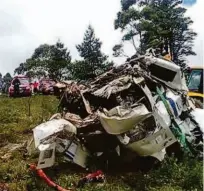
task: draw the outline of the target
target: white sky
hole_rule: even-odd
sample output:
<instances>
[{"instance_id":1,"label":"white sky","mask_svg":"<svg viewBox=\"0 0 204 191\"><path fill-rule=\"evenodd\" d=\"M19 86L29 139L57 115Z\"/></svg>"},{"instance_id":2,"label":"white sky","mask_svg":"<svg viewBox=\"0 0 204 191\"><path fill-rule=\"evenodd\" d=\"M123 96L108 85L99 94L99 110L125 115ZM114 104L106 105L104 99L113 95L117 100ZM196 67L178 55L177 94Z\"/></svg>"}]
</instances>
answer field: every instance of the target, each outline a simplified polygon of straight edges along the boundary
<instances>
[{"instance_id":1,"label":"white sky","mask_svg":"<svg viewBox=\"0 0 204 191\"><path fill-rule=\"evenodd\" d=\"M112 58L112 47L116 44L120 42L121 36L120 31L115 31L113 24L116 14L120 9L120 0L42 0L0 0L0 72L3 74L10 71L12 75L14 70L21 62L24 62L27 58L31 56L35 48L41 44L46 43L55 43L59 37L70 51L73 59L78 59L79 57L75 45L82 42L83 36L88 24L90 24L94 27L97 37L99 37L103 43L102 50ZM191 16L195 23L194 23L193 27L199 35L195 43L195 49L198 55L194 57L189 58L190 63L201 65L202 63L202 58L203 50L202 41L204 38L203 21L202 23L203 16L204 0L197 0L197 3L193 6L188 8L188 15ZM125 47L127 52L131 57L132 51L132 46L127 44ZM118 58L114 61L120 63L124 60Z\"/></svg>"}]
</instances>

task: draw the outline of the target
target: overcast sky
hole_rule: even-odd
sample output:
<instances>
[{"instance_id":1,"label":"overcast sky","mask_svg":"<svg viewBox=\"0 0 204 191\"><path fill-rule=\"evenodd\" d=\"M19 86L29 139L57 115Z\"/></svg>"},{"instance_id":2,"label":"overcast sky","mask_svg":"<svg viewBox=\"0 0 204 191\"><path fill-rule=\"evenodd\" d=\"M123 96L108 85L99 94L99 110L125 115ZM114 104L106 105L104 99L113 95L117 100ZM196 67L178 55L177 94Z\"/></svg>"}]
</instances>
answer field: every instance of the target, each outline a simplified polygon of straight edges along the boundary
<instances>
[{"instance_id":1,"label":"overcast sky","mask_svg":"<svg viewBox=\"0 0 204 191\"><path fill-rule=\"evenodd\" d=\"M55 43L60 38L62 42L64 42L66 46L70 51L73 59L79 58L75 45L82 42L84 31L90 23L94 27L97 37L99 37L103 43L102 50L112 58L112 47L120 41L121 36L120 31L115 31L113 25L116 14L120 9L120 0L0 0L0 72L3 74L10 71L12 75L14 70L18 66L20 62L24 62L26 58L30 57L36 47L41 44L46 43ZM188 8L187 14L194 20L193 28L198 34L195 44L195 51L197 52L197 56L189 58L189 63L201 65L202 63L203 46L202 45L204 37L204 29L203 25L204 13L204 0L197 0L196 4ZM133 50L131 45L125 44L126 51L130 56ZM115 59L115 62L121 63L123 59Z\"/></svg>"}]
</instances>

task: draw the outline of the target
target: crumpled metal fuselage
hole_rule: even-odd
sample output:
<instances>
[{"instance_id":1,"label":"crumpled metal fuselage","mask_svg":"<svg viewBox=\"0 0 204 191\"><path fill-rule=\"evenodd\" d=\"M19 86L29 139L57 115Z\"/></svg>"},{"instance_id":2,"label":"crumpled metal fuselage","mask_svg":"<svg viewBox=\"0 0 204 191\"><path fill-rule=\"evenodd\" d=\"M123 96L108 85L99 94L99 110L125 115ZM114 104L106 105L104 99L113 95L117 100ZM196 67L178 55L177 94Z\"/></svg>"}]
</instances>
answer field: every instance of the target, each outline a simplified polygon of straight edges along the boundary
<instances>
[{"instance_id":1,"label":"crumpled metal fuselage","mask_svg":"<svg viewBox=\"0 0 204 191\"><path fill-rule=\"evenodd\" d=\"M129 150L137 156L145 157L150 156L154 157L161 161L165 158L166 148L177 142L181 143L181 148L186 147L186 142L196 148L196 144L200 144L202 132L195 116L187 95L187 88L185 80L180 68L173 63L169 61L149 56L144 56L140 58L134 59L122 66L112 69L98 77L87 85L82 85L75 82L63 83L63 85L57 84L64 89L61 93L60 103L64 110L62 116L63 119L54 119L34 128L34 137L37 143L36 146L41 152L39 160L43 162L43 156L46 150L52 148L53 152L58 152L64 154L66 159L83 167L87 167L87 158L91 156L100 156L104 153L111 152L115 152L119 157L123 154L119 152L122 149ZM44 162L48 165L38 165L42 167L54 165L54 155L50 154L50 160ZM43 137L43 132L50 132ZM64 127L68 125L69 129Z\"/></svg>"}]
</instances>

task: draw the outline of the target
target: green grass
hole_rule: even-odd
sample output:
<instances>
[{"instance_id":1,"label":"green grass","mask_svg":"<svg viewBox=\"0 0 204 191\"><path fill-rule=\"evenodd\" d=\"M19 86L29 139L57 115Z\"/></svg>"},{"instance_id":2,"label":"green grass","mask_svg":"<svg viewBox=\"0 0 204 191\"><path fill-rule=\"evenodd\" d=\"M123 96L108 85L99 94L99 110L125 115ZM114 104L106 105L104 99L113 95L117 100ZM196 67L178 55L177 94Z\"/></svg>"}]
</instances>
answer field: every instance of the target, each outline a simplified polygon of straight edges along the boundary
<instances>
[{"instance_id":1,"label":"green grass","mask_svg":"<svg viewBox=\"0 0 204 191\"><path fill-rule=\"evenodd\" d=\"M203 169L202 162L195 159L185 158L181 162L177 162L175 159L167 158L160 167L155 168L147 173L138 172L132 173L106 174L107 183L102 186L96 184L86 185L85 188L78 190L84 190L103 191L110 190L117 191L121 190L128 191L133 190L146 191L178 191L187 190L198 191L203 190L203 176L202 178ZM9 143L21 143L32 138L32 129L38 124L48 119L53 114L56 112L58 101L54 96L35 96L30 99L30 117L29 114L29 98L18 98L16 99L4 97L0 97L0 153L3 152L1 148ZM26 164L38 160L34 157L30 158L24 155L24 151L15 151L9 160L0 159L0 183L8 183L9 187L11 191L47 191L52 190L43 183L38 177L27 169ZM67 163L61 164L52 168L47 171L51 178L62 186L66 188L72 187L80 178L86 174L84 170Z\"/></svg>"}]
</instances>

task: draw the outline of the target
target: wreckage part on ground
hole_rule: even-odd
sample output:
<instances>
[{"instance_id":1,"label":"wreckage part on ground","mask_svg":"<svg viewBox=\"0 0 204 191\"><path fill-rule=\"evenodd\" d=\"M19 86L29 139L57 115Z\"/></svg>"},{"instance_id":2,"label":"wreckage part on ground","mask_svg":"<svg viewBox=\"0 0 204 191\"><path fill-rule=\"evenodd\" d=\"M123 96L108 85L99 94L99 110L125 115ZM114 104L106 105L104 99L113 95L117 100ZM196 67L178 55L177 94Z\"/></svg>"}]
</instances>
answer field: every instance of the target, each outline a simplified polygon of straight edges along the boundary
<instances>
[{"instance_id":1,"label":"wreckage part on ground","mask_svg":"<svg viewBox=\"0 0 204 191\"><path fill-rule=\"evenodd\" d=\"M83 122L81 117L78 115L71 113L67 112L66 114L65 112L64 119L65 119L69 121L75 125L76 126L80 126L82 122Z\"/></svg>"},{"instance_id":2,"label":"wreckage part on ground","mask_svg":"<svg viewBox=\"0 0 204 191\"><path fill-rule=\"evenodd\" d=\"M63 148L65 150L70 141L65 141L68 139L72 140L74 136L77 132L75 126L68 121L64 119L54 119L40 125L33 129L34 136L35 146L40 152L39 159L37 167L39 169L47 168L53 166L55 162L55 151L62 152Z\"/></svg>"},{"instance_id":3,"label":"wreckage part on ground","mask_svg":"<svg viewBox=\"0 0 204 191\"><path fill-rule=\"evenodd\" d=\"M127 145L126 147L134 151L140 156L151 156L155 154L153 153L157 153L161 151L171 145L177 141L172 133L169 129L161 129L161 130L147 137L146 138Z\"/></svg>"},{"instance_id":4,"label":"wreckage part on ground","mask_svg":"<svg viewBox=\"0 0 204 191\"><path fill-rule=\"evenodd\" d=\"M41 146L41 148L39 148L40 152L37 168L37 169L41 169L50 167L54 165L55 161L55 155L56 143L51 143L53 144L41 145L39 147Z\"/></svg>"},{"instance_id":5,"label":"wreckage part on ground","mask_svg":"<svg viewBox=\"0 0 204 191\"><path fill-rule=\"evenodd\" d=\"M174 63L171 62L160 58L156 58L151 56L149 57L145 57L144 61L147 66L148 64L148 67L150 71L152 77L164 83L169 87L173 89L179 90L179 91L183 90L184 91L188 91L188 89L185 80L184 75L182 72L180 67Z\"/></svg>"},{"instance_id":6,"label":"wreckage part on ground","mask_svg":"<svg viewBox=\"0 0 204 191\"><path fill-rule=\"evenodd\" d=\"M85 108L88 114L93 114L93 113L90 106L89 102L85 99L82 92L80 91L81 96L85 106Z\"/></svg>"},{"instance_id":7,"label":"wreckage part on ground","mask_svg":"<svg viewBox=\"0 0 204 191\"><path fill-rule=\"evenodd\" d=\"M133 143L141 140L155 133L158 129L156 125L155 121L153 117L149 117L142 122L135 126L134 128L127 132L116 137L119 138L120 142L125 145Z\"/></svg>"},{"instance_id":8,"label":"wreckage part on ground","mask_svg":"<svg viewBox=\"0 0 204 191\"><path fill-rule=\"evenodd\" d=\"M189 147L190 152L194 155L199 157L203 157L203 134L200 129L197 123L189 115L189 118L187 118L183 121L182 122L177 120L177 123L179 123L179 126L182 132L182 135L185 135L185 138L187 143Z\"/></svg>"},{"instance_id":9,"label":"wreckage part on ground","mask_svg":"<svg viewBox=\"0 0 204 191\"><path fill-rule=\"evenodd\" d=\"M99 122L98 118L97 113L95 113L83 119L78 115L71 113L67 112L64 116L64 118L72 123L77 127L78 133L84 132L88 131L86 132L91 132L91 128L92 130L94 127L94 131L100 128L96 128L99 123ZM94 126L92 129L92 125L94 125ZM88 129L85 128L88 127Z\"/></svg>"},{"instance_id":10,"label":"wreckage part on ground","mask_svg":"<svg viewBox=\"0 0 204 191\"><path fill-rule=\"evenodd\" d=\"M196 108L196 110L195 108L193 112L192 110L192 114L191 112L192 116L194 116L195 119L198 123L201 128L201 130L204 134L204 119L203 121L204 113L204 109Z\"/></svg>"},{"instance_id":11,"label":"wreckage part on ground","mask_svg":"<svg viewBox=\"0 0 204 191\"><path fill-rule=\"evenodd\" d=\"M93 173L89 174L85 177L80 180L77 185L78 188L85 187L83 186L87 183L104 183L105 181L105 176L102 171L98 170L100 171L97 171Z\"/></svg>"},{"instance_id":12,"label":"wreckage part on ground","mask_svg":"<svg viewBox=\"0 0 204 191\"><path fill-rule=\"evenodd\" d=\"M173 114L171 109L167 101L163 95L160 89L158 88L157 87L157 92L160 98L164 104L166 108L166 109L169 114L170 115L172 124L170 125L172 125L171 129L175 136L180 142L183 146L185 150L189 151L189 150L186 140L185 133L184 135L180 127L174 117L174 114Z\"/></svg>"},{"instance_id":13,"label":"wreckage part on ground","mask_svg":"<svg viewBox=\"0 0 204 191\"><path fill-rule=\"evenodd\" d=\"M71 136L77 133L76 128L75 126L68 121L64 119L54 119L50 121L48 121L46 122L41 124L33 129L34 139L36 148L38 148L41 143L45 141L45 140L50 138L51 135L51 137L55 137L59 134L62 134L63 137L63 134L68 134Z\"/></svg>"},{"instance_id":14,"label":"wreckage part on ground","mask_svg":"<svg viewBox=\"0 0 204 191\"><path fill-rule=\"evenodd\" d=\"M130 88L131 84L131 77L129 76L124 76L126 77L122 77L118 79L114 80L107 85L98 90L93 93L93 95L101 97L106 97L104 98L110 99L108 98L112 95L110 94L115 94L119 92L123 91Z\"/></svg>"},{"instance_id":15,"label":"wreckage part on ground","mask_svg":"<svg viewBox=\"0 0 204 191\"><path fill-rule=\"evenodd\" d=\"M172 107L170 107L172 114L173 112L174 117L179 117L184 109L182 102L181 96L173 94L173 92L171 91L167 91L166 94L166 99L167 99L170 106Z\"/></svg>"},{"instance_id":16,"label":"wreckage part on ground","mask_svg":"<svg viewBox=\"0 0 204 191\"><path fill-rule=\"evenodd\" d=\"M72 142L68 148L65 152L65 160L68 160L66 161L72 162L84 168L88 167L87 166L87 160L90 154L89 153L86 148L81 145L79 144L81 143L76 142Z\"/></svg>"},{"instance_id":17,"label":"wreckage part on ground","mask_svg":"<svg viewBox=\"0 0 204 191\"><path fill-rule=\"evenodd\" d=\"M151 155L151 156L155 158L161 162L163 160L164 160L166 153L166 149L164 149L160 151ZM169 146L170 146L170 145L169 144Z\"/></svg>"},{"instance_id":18,"label":"wreckage part on ground","mask_svg":"<svg viewBox=\"0 0 204 191\"><path fill-rule=\"evenodd\" d=\"M169 115L163 102L162 101L158 101L155 106L154 112L153 113L154 117L158 120L162 127L166 128L170 127L171 123L171 119Z\"/></svg>"},{"instance_id":19,"label":"wreckage part on ground","mask_svg":"<svg viewBox=\"0 0 204 191\"><path fill-rule=\"evenodd\" d=\"M35 164L31 164L30 166L29 164L29 167L31 170L36 172L40 178L44 180L48 186L49 186L58 191L72 191L69 189L65 189L55 183L51 180L50 179L44 172L42 169L37 169L36 165Z\"/></svg>"},{"instance_id":20,"label":"wreckage part on ground","mask_svg":"<svg viewBox=\"0 0 204 191\"><path fill-rule=\"evenodd\" d=\"M61 119L62 117L63 116L59 113L57 113L53 115L50 119L50 120L57 119Z\"/></svg>"},{"instance_id":21,"label":"wreckage part on ground","mask_svg":"<svg viewBox=\"0 0 204 191\"><path fill-rule=\"evenodd\" d=\"M190 152L195 155L201 155L202 152L203 154L203 150L201 149L197 150L196 148L203 144L203 134L201 128L198 123L194 120L192 119L192 115L190 114L184 114L187 112L183 111L184 115L186 115L184 119L182 120L178 118L175 118L175 114L174 116L172 109L171 111L172 103L168 104L168 102L164 97L158 87L157 90L157 91L166 108L171 118L172 123L171 128L172 131L175 136L183 147L186 152ZM177 106L179 105L178 103Z\"/></svg>"},{"instance_id":22,"label":"wreckage part on ground","mask_svg":"<svg viewBox=\"0 0 204 191\"><path fill-rule=\"evenodd\" d=\"M76 136L80 139L80 143L86 147L90 152L90 153L94 154L100 152L104 153L105 152L108 150L114 150L118 145L118 140L116 136L108 134L104 131L94 130L94 131L87 133L89 132L84 133L80 133L80 134ZM101 127L101 128L103 127L99 124ZM82 128L82 129L86 129L86 128ZM87 130L88 129L91 127L87 128Z\"/></svg>"},{"instance_id":23,"label":"wreckage part on ground","mask_svg":"<svg viewBox=\"0 0 204 191\"><path fill-rule=\"evenodd\" d=\"M107 133L116 135L124 133L134 128L137 124L141 122L147 118L151 116L151 114L143 104L131 109L125 109L121 107L116 107L109 111L106 111L106 113L103 113L99 112L100 121Z\"/></svg>"},{"instance_id":24,"label":"wreckage part on ground","mask_svg":"<svg viewBox=\"0 0 204 191\"><path fill-rule=\"evenodd\" d=\"M153 111L154 104L155 102L152 96L151 97L152 94L150 90L147 86L146 84L141 84L141 81L142 83L145 79L140 77L140 78L133 78L134 83L139 86L139 88L143 91L144 95L148 98L149 103L151 106L151 107ZM139 79L139 81L137 80Z\"/></svg>"},{"instance_id":25,"label":"wreckage part on ground","mask_svg":"<svg viewBox=\"0 0 204 191\"><path fill-rule=\"evenodd\" d=\"M77 141L75 136L76 132L76 127L74 126L69 122L63 119L53 120L55 119L52 120L42 124L41 126L37 126L34 130L34 136L37 140L37 144L36 145L38 149L40 152L38 164L37 168L40 169L47 168L53 166L55 162L55 152L64 153L65 157L65 159L76 164L85 168L89 154L86 148L85 148ZM42 131L43 128L46 131Z\"/></svg>"}]
</instances>

